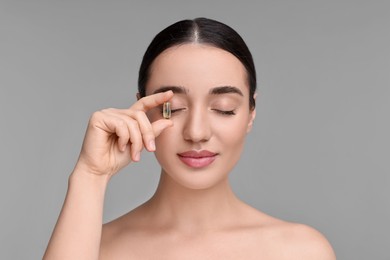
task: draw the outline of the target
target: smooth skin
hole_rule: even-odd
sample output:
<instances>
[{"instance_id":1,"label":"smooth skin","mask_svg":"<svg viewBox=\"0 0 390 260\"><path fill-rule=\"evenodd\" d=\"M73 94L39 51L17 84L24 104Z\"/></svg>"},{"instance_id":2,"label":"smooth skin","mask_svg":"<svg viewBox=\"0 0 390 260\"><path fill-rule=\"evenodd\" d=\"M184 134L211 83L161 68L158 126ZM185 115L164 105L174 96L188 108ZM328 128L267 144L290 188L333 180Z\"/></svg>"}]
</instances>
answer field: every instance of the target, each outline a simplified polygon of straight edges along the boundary
<instances>
[{"instance_id":1,"label":"smooth skin","mask_svg":"<svg viewBox=\"0 0 390 260\"><path fill-rule=\"evenodd\" d=\"M203 44L185 44L168 49L158 56L152 65L150 78L146 85L147 96L140 99L127 110L109 109L94 113L91 117L79 159L69 179L69 188L62 211L43 259L300 259L335 260L333 249L321 233L308 226L282 221L267 215L249 206L236 197L229 184L228 175L240 157L246 136L252 127L256 112L249 107L249 91L245 69L238 59L228 52ZM162 168L160 181L155 194L151 199L118 219L102 225L104 194L110 178L129 163L140 160L140 152L144 149L154 153ZM181 162L177 154L191 150L207 150L217 154L215 161L205 167L196 169ZM162 119L161 106L166 101L172 102L172 119Z\"/></svg>"}]
</instances>

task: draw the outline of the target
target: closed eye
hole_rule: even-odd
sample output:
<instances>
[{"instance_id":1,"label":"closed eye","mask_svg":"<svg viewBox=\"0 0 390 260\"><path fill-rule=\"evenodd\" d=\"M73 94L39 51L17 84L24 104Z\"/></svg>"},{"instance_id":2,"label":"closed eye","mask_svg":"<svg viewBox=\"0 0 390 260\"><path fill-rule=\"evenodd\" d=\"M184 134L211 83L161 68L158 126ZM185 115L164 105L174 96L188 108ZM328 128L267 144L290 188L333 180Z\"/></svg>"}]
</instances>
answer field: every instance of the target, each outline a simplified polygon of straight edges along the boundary
<instances>
[{"instance_id":1,"label":"closed eye","mask_svg":"<svg viewBox=\"0 0 390 260\"><path fill-rule=\"evenodd\" d=\"M171 114L184 110L185 110L185 108L181 108L173 109L171 108L170 110ZM161 112L162 114L163 112L163 108L164 110L163 106L159 106L161 107L159 108Z\"/></svg>"},{"instance_id":2,"label":"closed eye","mask_svg":"<svg viewBox=\"0 0 390 260\"><path fill-rule=\"evenodd\" d=\"M171 109L171 113L179 112L180 111L185 110L185 108L179 108L177 109Z\"/></svg>"},{"instance_id":3,"label":"closed eye","mask_svg":"<svg viewBox=\"0 0 390 260\"><path fill-rule=\"evenodd\" d=\"M222 115L234 115L236 114L234 110L226 110L212 109L214 111Z\"/></svg>"}]
</instances>

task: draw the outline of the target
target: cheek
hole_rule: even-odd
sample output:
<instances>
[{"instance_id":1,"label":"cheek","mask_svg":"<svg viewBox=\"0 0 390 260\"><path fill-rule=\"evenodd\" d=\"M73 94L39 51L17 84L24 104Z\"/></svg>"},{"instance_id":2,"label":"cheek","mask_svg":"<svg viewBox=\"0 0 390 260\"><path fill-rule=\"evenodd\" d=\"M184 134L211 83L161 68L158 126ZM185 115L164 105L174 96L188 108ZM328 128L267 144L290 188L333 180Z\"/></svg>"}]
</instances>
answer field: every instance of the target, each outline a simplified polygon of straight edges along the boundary
<instances>
[{"instance_id":1,"label":"cheek","mask_svg":"<svg viewBox=\"0 0 390 260\"><path fill-rule=\"evenodd\" d=\"M182 143L181 139L181 135L176 125L173 126L166 129L155 139L156 147L154 154L159 163L164 169L168 170L175 155L178 151L177 149L180 145Z\"/></svg>"},{"instance_id":2,"label":"cheek","mask_svg":"<svg viewBox=\"0 0 390 260\"><path fill-rule=\"evenodd\" d=\"M174 125L171 127L169 127L162 131L159 136L157 136L155 140L156 144L156 151L157 153L162 154L161 150L168 152L172 147L176 147L178 142L180 142L181 134L180 135L180 130L176 123L174 121Z\"/></svg>"},{"instance_id":3,"label":"cheek","mask_svg":"<svg viewBox=\"0 0 390 260\"><path fill-rule=\"evenodd\" d=\"M156 136L156 141L155 139L157 145L159 144L164 145L170 143L174 143L174 141L178 138L174 138L175 135L173 133L174 131L171 126L171 129L166 129L162 132L161 133L157 138Z\"/></svg>"},{"instance_id":4,"label":"cheek","mask_svg":"<svg viewBox=\"0 0 390 260\"><path fill-rule=\"evenodd\" d=\"M248 122L246 117L242 115L237 115L232 118L223 119L219 120L215 120L214 124L214 133L219 136L222 141L229 143L233 143L240 142L246 135Z\"/></svg>"}]
</instances>

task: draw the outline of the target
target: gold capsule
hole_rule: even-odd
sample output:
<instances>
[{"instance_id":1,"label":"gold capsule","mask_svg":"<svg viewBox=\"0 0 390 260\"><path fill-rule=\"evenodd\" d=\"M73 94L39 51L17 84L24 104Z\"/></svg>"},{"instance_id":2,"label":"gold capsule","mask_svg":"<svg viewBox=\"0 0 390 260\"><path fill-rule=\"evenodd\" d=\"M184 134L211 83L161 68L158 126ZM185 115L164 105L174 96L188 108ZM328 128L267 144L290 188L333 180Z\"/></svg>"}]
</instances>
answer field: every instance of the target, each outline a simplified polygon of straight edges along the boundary
<instances>
[{"instance_id":1,"label":"gold capsule","mask_svg":"<svg viewBox=\"0 0 390 260\"><path fill-rule=\"evenodd\" d=\"M162 113L164 118L167 119L171 118L171 106L170 102L164 102L163 106L163 110Z\"/></svg>"}]
</instances>

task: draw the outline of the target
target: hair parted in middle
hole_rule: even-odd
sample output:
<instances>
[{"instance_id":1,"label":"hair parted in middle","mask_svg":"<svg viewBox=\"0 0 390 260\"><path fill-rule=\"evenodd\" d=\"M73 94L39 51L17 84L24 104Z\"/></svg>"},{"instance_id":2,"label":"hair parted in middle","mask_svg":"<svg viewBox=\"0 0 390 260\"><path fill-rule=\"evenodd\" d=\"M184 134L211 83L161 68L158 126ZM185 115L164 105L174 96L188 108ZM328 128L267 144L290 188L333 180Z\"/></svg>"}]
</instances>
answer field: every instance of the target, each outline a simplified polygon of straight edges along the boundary
<instances>
[{"instance_id":1,"label":"hair parted in middle","mask_svg":"<svg viewBox=\"0 0 390 260\"><path fill-rule=\"evenodd\" d=\"M227 25L211 19L205 18L197 18L193 20L185 20L179 21L169 26L156 35L148 47L143 57L139 72L138 87L139 96L143 98L146 94L145 86L150 76L150 67L157 56L170 47L188 43L196 43L208 45L216 47L226 51L232 54L240 60L247 72L249 91L249 104L251 109L254 109L255 103L254 94L256 90L256 72L252 56L246 44L239 34L233 29Z\"/></svg>"}]
</instances>

